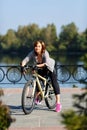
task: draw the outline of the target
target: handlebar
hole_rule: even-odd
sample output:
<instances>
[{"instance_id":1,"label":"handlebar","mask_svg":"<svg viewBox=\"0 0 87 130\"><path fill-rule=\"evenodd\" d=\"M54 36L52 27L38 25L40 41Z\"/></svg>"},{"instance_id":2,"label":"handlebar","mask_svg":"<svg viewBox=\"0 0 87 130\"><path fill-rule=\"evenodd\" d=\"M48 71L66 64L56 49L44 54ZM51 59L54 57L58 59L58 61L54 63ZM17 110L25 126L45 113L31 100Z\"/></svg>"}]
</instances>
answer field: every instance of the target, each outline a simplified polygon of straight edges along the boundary
<instances>
[{"instance_id":1,"label":"handlebar","mask_svg":"<svg viewBox=\"0 0 87 130\"><path fill-rule=\"evenodd\" d=\"M23 73L27 71L29 69L33 70L31 71L38 70L38 67L35 65L31 66L33 65L24 65L26 66L21 66L21 73Z\"/></svg>"}]
</instances>

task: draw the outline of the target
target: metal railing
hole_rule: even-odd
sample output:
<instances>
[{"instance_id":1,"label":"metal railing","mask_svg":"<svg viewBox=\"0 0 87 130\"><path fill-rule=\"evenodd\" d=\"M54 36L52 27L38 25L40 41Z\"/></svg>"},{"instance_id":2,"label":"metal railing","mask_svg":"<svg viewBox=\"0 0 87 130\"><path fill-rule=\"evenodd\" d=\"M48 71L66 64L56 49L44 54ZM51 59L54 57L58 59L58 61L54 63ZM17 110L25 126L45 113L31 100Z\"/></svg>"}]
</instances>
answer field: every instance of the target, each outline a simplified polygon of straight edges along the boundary
<instances>
[{"instance_id":1,"label":"metal railing","mask_svg":"<svg viewBox=\"0 0 87 130\"><path fill-rule=\"evenodd\" d=\"M56 64L56 70L57 78L58 82L63 84L64 83L82 83L82 81L87 81L87 71L83 65L60 65ZM24 74L26 75L21 74L21 70L19 65L2 65L4 66L0 66L0 84L21 84L26 83L27 79L28 81L31 75L29 74L31 73Z\"/></svg>"}]
</instances>

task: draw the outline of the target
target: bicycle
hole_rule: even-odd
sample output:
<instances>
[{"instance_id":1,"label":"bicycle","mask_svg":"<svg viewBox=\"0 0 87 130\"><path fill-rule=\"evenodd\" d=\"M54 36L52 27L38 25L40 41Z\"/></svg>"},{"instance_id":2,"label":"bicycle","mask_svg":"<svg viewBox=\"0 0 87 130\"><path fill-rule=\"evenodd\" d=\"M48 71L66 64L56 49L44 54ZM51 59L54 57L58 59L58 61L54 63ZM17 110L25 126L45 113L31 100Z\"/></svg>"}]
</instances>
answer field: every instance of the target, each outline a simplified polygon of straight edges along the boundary
<instances>
[{"instance_id":1,"label":"bicycle","mask_svg":"<svg viewBox=\"0 0 87 130\"><path fill-rule=\"evenodd\" d=\"M54 109L56 104L56 99L54 91L52 86L51 81L48 75L45 77L44 77L39 74L38 73L38 69L35 67L31 66L27 66L23 68L26 70L30 70L34 72L30 74L32 75L31 77L27 82L24 87L22 93L22 97L21 99L22 103L22 107L23 111L25 114L29 114L34 110L35 104L35 99L37 91L37 87L39 89L40 93L40 95L39 95L41 99L41 100L45 100L45 102L46 106L50 109Z\"/></svg>"}]
</instances>

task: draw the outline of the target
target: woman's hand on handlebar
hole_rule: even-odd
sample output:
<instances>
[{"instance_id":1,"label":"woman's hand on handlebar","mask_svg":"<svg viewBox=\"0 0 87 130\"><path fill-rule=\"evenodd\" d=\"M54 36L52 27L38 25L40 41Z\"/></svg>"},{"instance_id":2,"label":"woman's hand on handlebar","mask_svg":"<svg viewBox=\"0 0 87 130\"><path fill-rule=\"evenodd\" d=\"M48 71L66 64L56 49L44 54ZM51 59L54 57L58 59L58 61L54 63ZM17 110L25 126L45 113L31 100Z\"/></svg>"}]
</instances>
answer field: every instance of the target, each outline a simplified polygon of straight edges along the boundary
<instances>
[{"instance_id":1,"label":"woman's hand on handlebar","mask_svg":"<svg viewBox=\"0 0 87 130\"><path fill-rule=\"evenodd\" d=\"M25 65L24 67L22 64L23 63L20 63L21 69L21 73L24 74L26 73Z\"/></svg>"}]
</instances>

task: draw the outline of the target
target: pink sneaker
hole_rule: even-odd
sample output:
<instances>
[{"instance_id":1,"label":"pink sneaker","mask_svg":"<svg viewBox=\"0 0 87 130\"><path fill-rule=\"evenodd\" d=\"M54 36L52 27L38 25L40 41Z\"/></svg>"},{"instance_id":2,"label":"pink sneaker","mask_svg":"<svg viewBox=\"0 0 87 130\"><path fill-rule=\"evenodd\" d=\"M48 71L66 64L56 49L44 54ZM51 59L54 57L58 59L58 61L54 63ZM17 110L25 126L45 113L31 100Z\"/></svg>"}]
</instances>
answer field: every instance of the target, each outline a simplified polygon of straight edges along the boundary
<instances>
[{"instance_id":1,"label":"pink sneaker","mask_svg":"<svg viewBox=\"0 0 87 130\"><path fill-rule=\"evenodd\" d=\"M55 110L56 112L60 112L62 107L61 104L56 104L56 109Z\"/></svg>"},{"instance_id":2,"label":"pink sneaker","mask_svg":"<svg viewBox=\"0 0 87 130\"><path fill-rule=\"evenodd\" d=\"M36 98L35 103L36 105L40 105L42 103L37 99Z\"/></svg>"}]
</instances>

